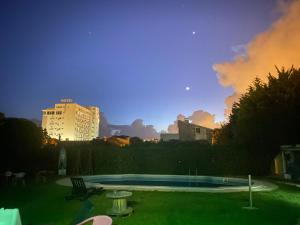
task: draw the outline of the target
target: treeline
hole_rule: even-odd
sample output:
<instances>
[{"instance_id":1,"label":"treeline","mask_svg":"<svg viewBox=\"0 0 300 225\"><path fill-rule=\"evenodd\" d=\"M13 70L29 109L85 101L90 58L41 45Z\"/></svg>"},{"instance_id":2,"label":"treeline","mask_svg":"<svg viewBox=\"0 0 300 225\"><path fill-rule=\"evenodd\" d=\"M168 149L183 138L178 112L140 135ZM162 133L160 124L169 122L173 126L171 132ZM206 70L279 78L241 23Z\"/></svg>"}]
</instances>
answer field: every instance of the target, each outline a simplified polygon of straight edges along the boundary
<instances>
[{"instance_id":1,"label":"treeline","mask_svg":"<svg viewBox=\"0 0 300 225\"><path fill-rule=\"evenodd\" d=\"M249 157L257 171L262 174L269 174L273 159L280 151L280 145L291 145L300 144L300 137L299 133L300 121L300 69L290 68L292 69L277 69L277 76L268 74L266 83L257 78L248 89L248 91L233 105L232 112L229 118L229 122L223 126L220 130L216 131L217 143L221 145L240 145L247 146L247 152L245 152Z\"/></svg>"},{"instance_id":2,"label":"treeline","mask_svg":"<svg viewBox=\"0 0 300 225\"><path fill-rule=\"evenodd\" d=\"M5 118L2 113L0 116L0 142L1 146L0 169L0 173L9 170L15 172L23 171L29 174L33 175L42 170L50 170L56 172L58 167L59 150L63 145L67 153L67 172L69 175L92 174L144 173L163 174L193 174L210 175L226 175L243 174L248 173L249 169L247 165L247 156L243 154L237 154L237 152L245 152L240 150L241 146L212 146L206 143L196 142L176 142L144 143L137 142L126 147L118 147L114 145L103 141L79 142L68 142L57 146L45 144L45 140L49 138L46 133L29 120L14 118Z\"/></svg>"}]
</instances>

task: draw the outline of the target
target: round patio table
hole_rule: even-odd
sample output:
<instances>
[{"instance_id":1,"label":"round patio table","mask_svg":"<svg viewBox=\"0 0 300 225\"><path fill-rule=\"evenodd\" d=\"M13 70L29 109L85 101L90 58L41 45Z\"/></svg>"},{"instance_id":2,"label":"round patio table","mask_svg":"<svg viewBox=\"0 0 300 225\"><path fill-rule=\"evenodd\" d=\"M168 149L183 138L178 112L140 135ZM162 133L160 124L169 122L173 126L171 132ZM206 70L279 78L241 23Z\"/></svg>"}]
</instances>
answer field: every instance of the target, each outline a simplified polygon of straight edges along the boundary
<instances>
[{"instance_id":1,"label":"round patio table","mask_svg":"<svg viewBox=\"0 0 300 225\"><path fill-rule=\"evenodd\" d=\"M127 198L131 196L132 196L132 192L124 191L114 191L106 194L106 197L112 199L113 203L112 202L112 207L111 209L107 211L108 215L115 216L122 216L130 214L133 210L131 207L127 207Z\"/></svg>"}]
</instances>

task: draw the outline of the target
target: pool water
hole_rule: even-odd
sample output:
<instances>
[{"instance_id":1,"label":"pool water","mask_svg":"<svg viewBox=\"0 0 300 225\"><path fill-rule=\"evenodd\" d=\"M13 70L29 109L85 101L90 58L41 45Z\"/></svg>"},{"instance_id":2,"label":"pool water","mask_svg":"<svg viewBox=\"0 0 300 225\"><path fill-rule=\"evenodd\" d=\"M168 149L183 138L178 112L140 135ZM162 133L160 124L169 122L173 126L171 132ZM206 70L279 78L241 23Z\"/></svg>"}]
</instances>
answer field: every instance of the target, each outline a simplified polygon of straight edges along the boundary
<instances>
[{"instance_id":1,"label":"pool water","mask_svg":"<svg viewBox=\"0 0 300 225\"><path fill-rule=\"evenodd\" d=\"M208 182L200 181L202 182L188 181L163 181L161 180L157 181L153 180L149 181L141 180L102 180L94 183L98 183L108 185L125 185L146 186L161 186L182 187L232 187L245 186L245 184L243 183L236 183L238 182L232 183L233 182L228 183L224 182L225 183L218 183Z\"/></svg>"}]
</instances>

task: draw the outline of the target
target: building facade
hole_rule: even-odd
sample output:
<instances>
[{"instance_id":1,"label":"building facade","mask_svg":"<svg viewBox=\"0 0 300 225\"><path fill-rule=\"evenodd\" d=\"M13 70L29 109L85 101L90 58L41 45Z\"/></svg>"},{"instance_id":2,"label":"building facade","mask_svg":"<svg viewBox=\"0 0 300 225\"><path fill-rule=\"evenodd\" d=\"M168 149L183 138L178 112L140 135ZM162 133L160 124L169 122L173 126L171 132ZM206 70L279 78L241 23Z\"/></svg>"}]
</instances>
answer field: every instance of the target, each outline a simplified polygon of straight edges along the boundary
<instances>
[{"instance_id":1,"label":"building facade","mask_svg":"<svg viewBox=\"0 0 300 225\"><path fill-rule=\"evenodd\" d=\"M166 141L179 140L179 134L177 133L161 133L160 136L160 140L162 141Z\"/></svg>"},{"instance_id":2,"label":"building facade","mask_svg":"<svg viewBox=\"0 0 300 225\"><path fill-rule=\"evenodd\" d=\"M78 141L91 140L98 137L100 118L100 112L98 107L92 106L82 106L74 102L70 99L62 99L60 103L55 104L54 108L48 108L42 110L42 128L47 130L49 137L63 140Z\"/></svg>"},{"instance_id":3,"label":"building facade","mask_svg":"<svg viewBox=\"0 0 300 225\"><path fill-rule=\"evenodd\" d=\"M300 146L299 144L297 145L284 145L280 146L281 151L280 152L274 159L274 174L284 178L287 179L291 179L300 181Z\"/></svg>"},{"instance_id":4,"label":"building facade","mask_svg":"<svg viewBox=\"0 0 300 225\"><path fill-rule=\"evenodd\" d=\"M184 141L196 141L201 140L208 141L210 144L212 141L212 129L201 126L194 124L190 123L188 120L182 121L178 120L179 140Z\"/></svg>"}]
</instances>

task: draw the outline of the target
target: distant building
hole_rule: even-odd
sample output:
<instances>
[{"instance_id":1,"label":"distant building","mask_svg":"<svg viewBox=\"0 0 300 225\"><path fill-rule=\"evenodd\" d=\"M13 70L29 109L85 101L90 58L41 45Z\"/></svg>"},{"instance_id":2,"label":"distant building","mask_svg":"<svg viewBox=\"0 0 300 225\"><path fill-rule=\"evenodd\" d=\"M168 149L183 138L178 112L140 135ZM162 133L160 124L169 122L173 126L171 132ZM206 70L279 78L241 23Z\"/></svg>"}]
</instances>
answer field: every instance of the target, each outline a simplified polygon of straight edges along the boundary
<instances>
[{"instance_id":1,"label":"distant building","mask_svg":"<svg viewBox=\"0 0 300 225\"><path fill-rule=\"evenodd\" d=\"M70 99L62 99L61 103L55 104L54 108L48 108L42 110L42 128L47 130L48 135L53 138L64 140L77 141L91 140L98 137L100 119L99 108L94 106L82 106L74 102Z\"/></svg>"},{"instance_id":2,"label":"distant building","mask_svg":"<svg viewBox=\"0 0 300 225\"><path fill-rule=\"evenodd\" d=\"M106 138L104 138L104 141L106 141L112 144L116 145L120 147L124 147L129 145L130 143L130 137L128 136L123 135L119 136L113 136Z\"/></svg>"},{"instance_id":3,"label":"distant building","mask_svg":"<svg viewBox=\"0 0 300 225\"><path fill-rule=\"evenodd\" d=\"M212 129L201 126L194 124L190 123L189 120L185 119L187 120L183 121L178 120L179 140L184 141L194 141L201 140L208 141L210 144L212 141Z\"/></svg>"},{"instance_id":4,"label":"distant building","mask_svg":"<svg viewBox=\"0 0 300 225\"><path fill-rule=\"evenodd\" d=\"M300 145L284 145L280 146L281 151L280 152L274 159L274 174L284 178L287 179L300 180Z\"/></svg>"},{"instance_id":5,"label":"distant building","mask_svg":"<svg viewBox=\"0 0 300 225\"><path fill-rule=\"evenodd\" d=\"M161 140L158 138L146 138L148 139L143 139L143 142L153 143L157 143Z\"/></svg>"},{"instance_id":6,"label":"distant building","mask_svg":"<svg viewBox=\"0 0 300 225\"><path fill-rule=\"evenodd\" d=\"M187 119L184 121L177 120L179 121L177 121L179 133L161 133L159 138L163 141L179 140L182 141L196 141L200 140L207 141L212 144L212 138L213 130L202 126L190 123Z\"/></svg>"},{"instance_id":7,"label":"distant building","mask_svg":"<svg viewBox=\"0 0 300 225\"><path fill-rule=\"evenodd\" d=\"M160 138L163 142L164 141L179 140L179 134L177 133L162 133L160 134Z\"/></svg>"}]
</instances>

